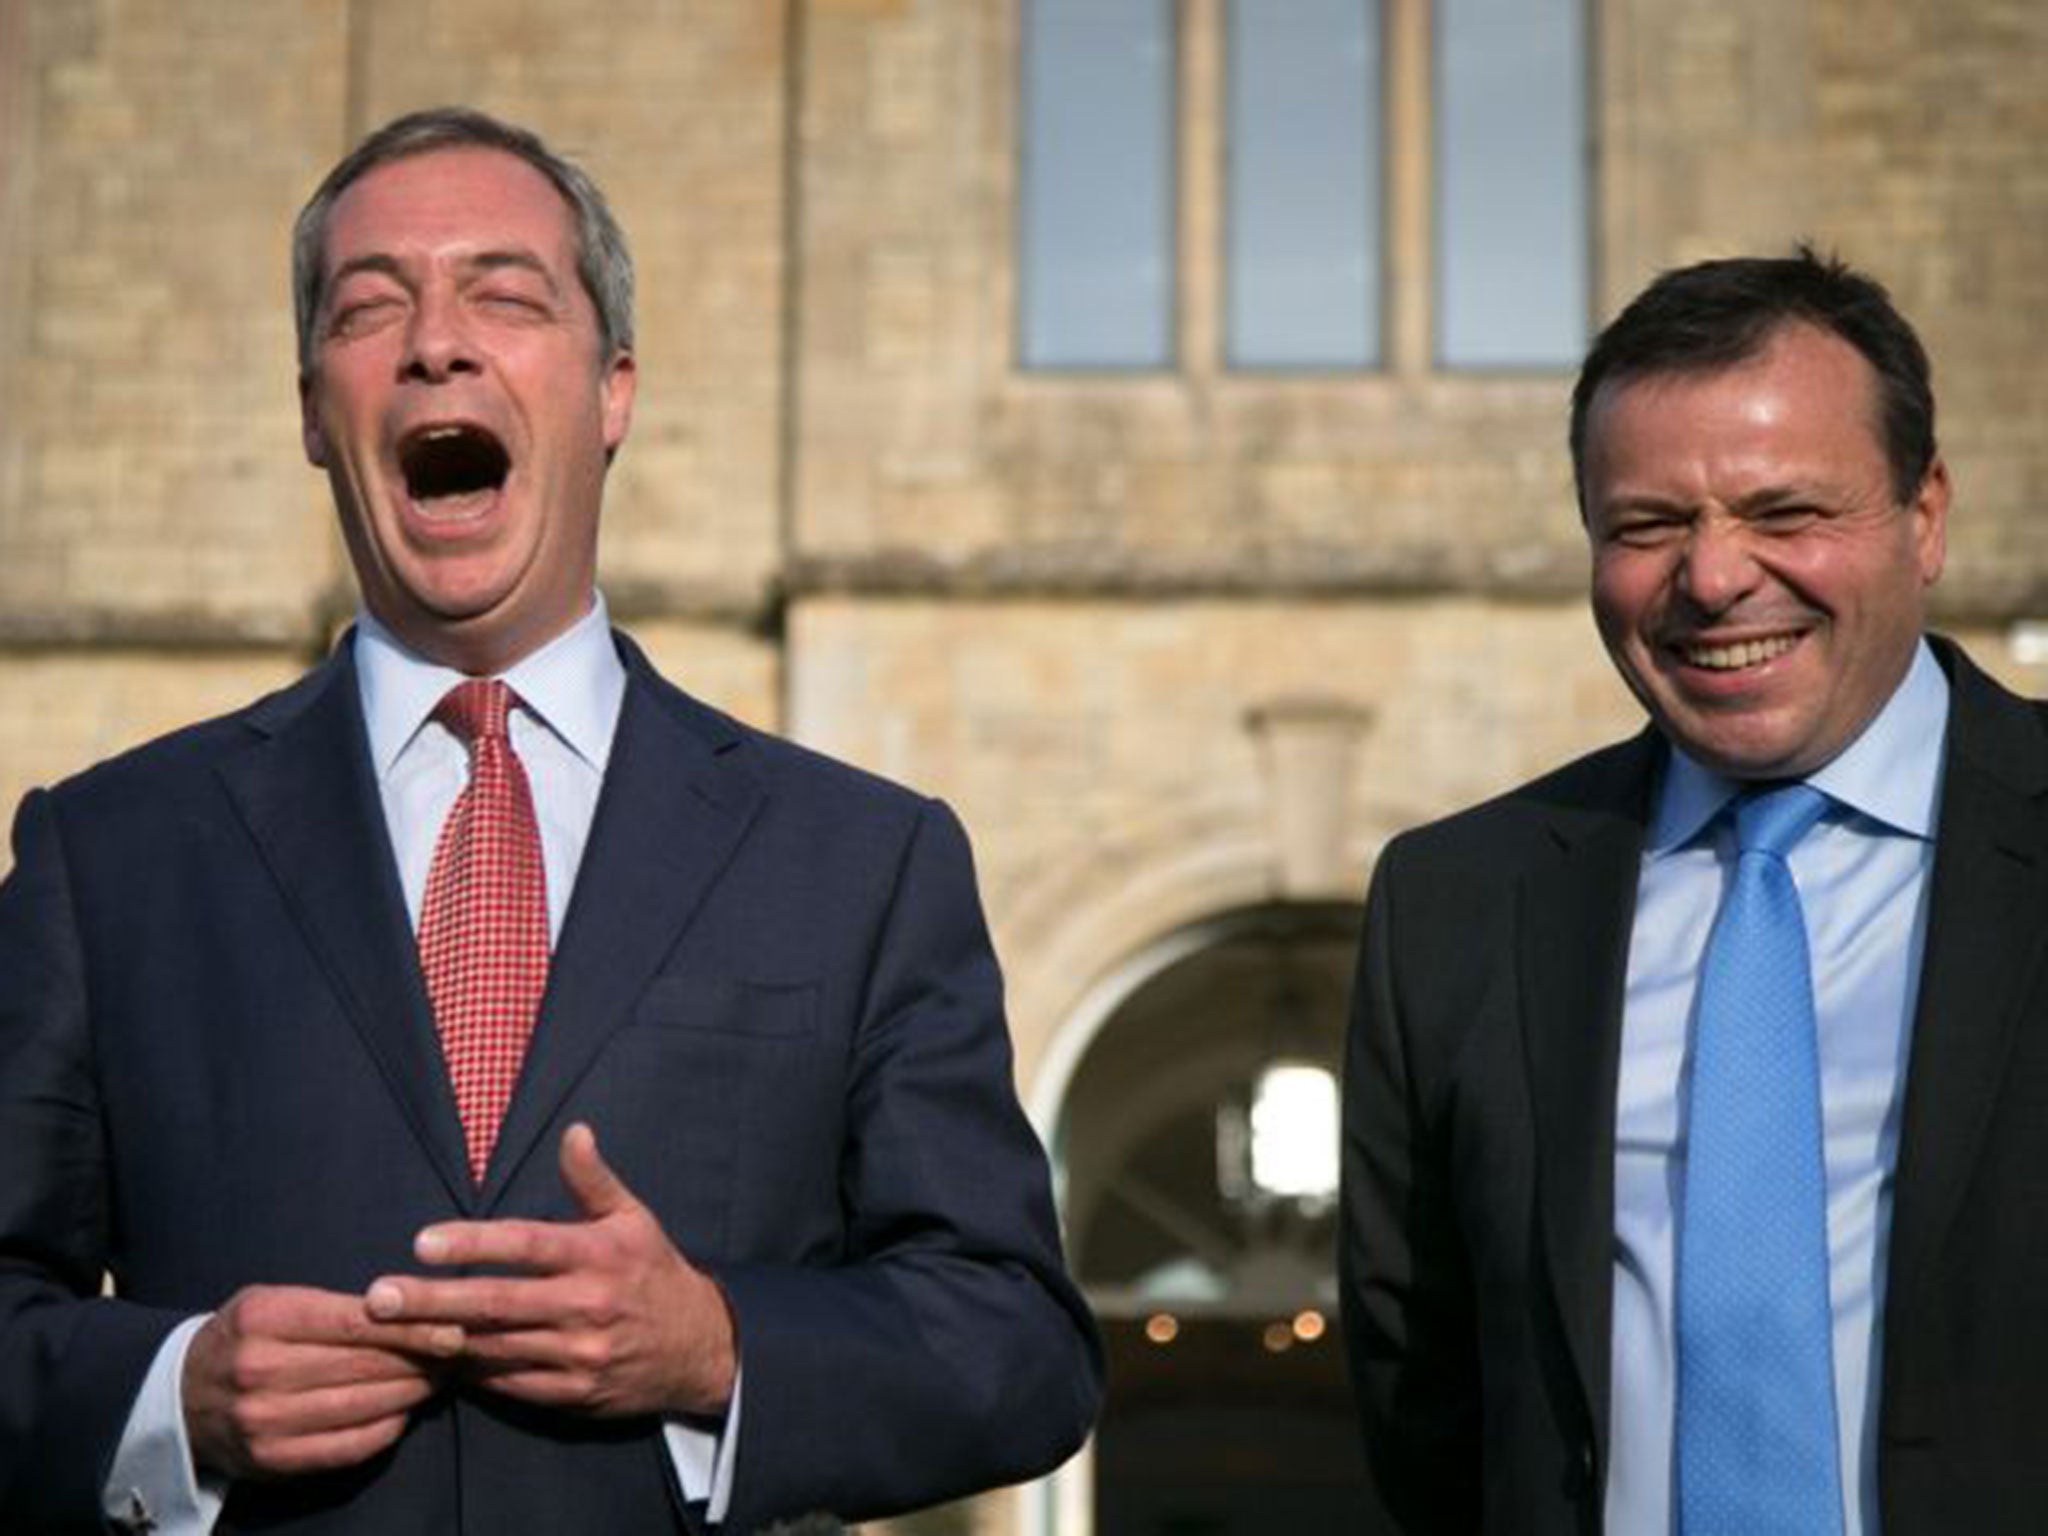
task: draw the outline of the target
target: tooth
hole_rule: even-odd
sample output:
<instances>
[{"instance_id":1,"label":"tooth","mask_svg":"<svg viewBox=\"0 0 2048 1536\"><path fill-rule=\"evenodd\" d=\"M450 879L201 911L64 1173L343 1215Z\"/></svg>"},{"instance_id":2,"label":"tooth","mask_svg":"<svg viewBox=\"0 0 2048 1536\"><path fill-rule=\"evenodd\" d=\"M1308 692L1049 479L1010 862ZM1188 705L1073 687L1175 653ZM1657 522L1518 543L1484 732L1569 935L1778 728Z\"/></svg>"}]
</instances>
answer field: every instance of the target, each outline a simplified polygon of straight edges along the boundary
<instances>
[{"instance_id":1,"label":"tooth","mask_svg":"<svg viewBox=\"0 0 2048 1536\"><path fill-rule=\"evenodd\" d=\"M1797 641L1795 636L1777 636L1721 645L1695 643L1687 649L1688 658L1693 665L1715 670L1735 670L1755 666L1787 653Z\"/></svg>"}]
</instances>

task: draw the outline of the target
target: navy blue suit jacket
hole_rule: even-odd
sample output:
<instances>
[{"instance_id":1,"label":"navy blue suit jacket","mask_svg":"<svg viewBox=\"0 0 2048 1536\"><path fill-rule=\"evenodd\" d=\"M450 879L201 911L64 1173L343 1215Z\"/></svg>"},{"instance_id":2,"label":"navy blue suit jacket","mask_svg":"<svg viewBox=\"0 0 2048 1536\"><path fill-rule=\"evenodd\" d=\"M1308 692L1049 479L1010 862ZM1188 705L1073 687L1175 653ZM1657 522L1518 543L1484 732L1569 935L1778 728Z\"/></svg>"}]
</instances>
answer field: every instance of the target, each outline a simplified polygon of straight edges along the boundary
<instances>
[{"instance_id":1,"label":"navy blue suit jacket","mask_svg":"<svg viewBox=\"0 0 2048 1536\"><path fill-rule=\"evenodd\" d=\"M1347 1065L1341 1292L1378 1529L1410 1535L1596 1536L1602 1527L1610 1422L1615 1119L1627 961L1642 849L1665 748L1649 730L1474 809L1394 839L1379 859L1369 899ZM2048 706L2009 694L1946 641L1933 641L1953 686L1924 947L1896 1156L1876 1410L1881 1527L1887 1536L2033 1536L2048 1505L2048 1033Z\"/></svg>"},{"instance_id":2,"label":"navy blue suit jacket","mask_svg":"<svg viewBox=\"0 0 2048 1536\"><path fill-rule=\"evenodd\" d=\"M1015 1100L999 984L962 831L945 807L742 726L673 689L622 639L629 680L613 753L524 1070L481 1189L470 1181L365 743L351 649L242 713L185 730L26 799L16 820L14 869L0 898L0 1529L92 1529L111 1455L146 1367L171 1326L256 1281L359 1291L379 1273L413 1270L412 1234L446 1217L570 1216L554 1160L562 1129L580 1118L679 1247L721 1280L737 1320L746 1384L730 1529L814 1508L865 1517L1040 1472L1079 1444L1099 1399L1100 1357L1085 1307L1063 1272L1043 1156ZM689 1523L652 1420L584 1420L463 1389L423 1407L395 1450L350 1473L235 1487L220 1528L442 1536L455 1531L613 1534L684 1528Z\"/></svg>"}]
</instances>

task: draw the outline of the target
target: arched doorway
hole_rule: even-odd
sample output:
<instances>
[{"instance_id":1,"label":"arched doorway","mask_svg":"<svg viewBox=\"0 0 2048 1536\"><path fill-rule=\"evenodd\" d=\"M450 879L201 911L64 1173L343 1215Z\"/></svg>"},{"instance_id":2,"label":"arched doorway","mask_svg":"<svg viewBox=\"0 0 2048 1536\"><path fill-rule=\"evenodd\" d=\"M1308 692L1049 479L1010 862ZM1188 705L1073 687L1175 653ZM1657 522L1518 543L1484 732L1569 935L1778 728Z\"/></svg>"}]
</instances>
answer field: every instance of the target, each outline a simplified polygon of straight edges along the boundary
<instances>
[{"instance_id":1,"label":"arched doorway","mask_svg":"<svg viewBox=\"0 0 2048 1536\"><path fill-rule=\"evenodd\" d=\"M1363 1518L1360 1457L1334 1302L1336 1081L1360 912L1350 904L1277 903L1217 917L1154 947L1165 959L1112 1004L1081 1052L1066 1084L1054 1138L1072 1264L1100 1317L1109 1358L1109 1391L1093 1454L1092 1528L1100 1536L1217 1536L1355 1530Z\"/></svg>"}]
</instances>

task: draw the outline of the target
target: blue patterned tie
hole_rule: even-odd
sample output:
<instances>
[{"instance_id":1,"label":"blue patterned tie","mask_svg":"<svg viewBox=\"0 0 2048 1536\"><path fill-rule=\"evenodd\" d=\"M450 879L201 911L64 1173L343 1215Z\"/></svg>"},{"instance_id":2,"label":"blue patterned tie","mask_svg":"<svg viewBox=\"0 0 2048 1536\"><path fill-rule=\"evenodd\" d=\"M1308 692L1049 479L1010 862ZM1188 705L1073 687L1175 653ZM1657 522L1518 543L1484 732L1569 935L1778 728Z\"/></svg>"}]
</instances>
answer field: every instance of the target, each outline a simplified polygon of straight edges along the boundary
<instances>
[{"instance_id":1,"label":"blue patterned tie","mask_svg":"<svg viewBox=\"0 0 2048 1536\"><path fill-rule=\"evenodd\" d=\"M1825 1186L1813 995L1803 911L1784 857L1827 807L1823 793L1798 783L1745 794L1734 808L1740 855L1709 940L1699 982L1676 1293L1678 1359L1677 1464L1680 1536L1840 1536L1843 1521L1832 1361Z\"/></svg>"}]
</instances>

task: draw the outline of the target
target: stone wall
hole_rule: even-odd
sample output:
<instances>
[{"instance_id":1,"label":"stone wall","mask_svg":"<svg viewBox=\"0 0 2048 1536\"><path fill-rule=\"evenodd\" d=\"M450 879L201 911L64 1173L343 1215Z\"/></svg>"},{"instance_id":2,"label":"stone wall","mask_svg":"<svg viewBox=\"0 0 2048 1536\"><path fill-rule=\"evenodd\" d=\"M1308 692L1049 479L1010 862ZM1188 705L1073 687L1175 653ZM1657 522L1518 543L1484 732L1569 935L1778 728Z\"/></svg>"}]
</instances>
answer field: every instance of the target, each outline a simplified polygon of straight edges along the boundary
<instances>
[{"instance_id":1,"label":"stone wall","mask_svg":"<svg viewBox=\"0 0 2048 1536\"><path fill-rule=\"evenodd\" d=\"M1180 364L1168 373L1100 377L1019 374L1013 366L1014 10L1005 4L817 4L803 38L800 246L792 563L798 586L918 592L1438 592L1557 597L1577 589L1581 558L1560 434L1569 378L1443 373L1400 334L1427 295L1427 219L1400 211L1428 177L1426 140L1395 135L1388 260L1395 338L1382 371L1340 378L1230 374L1216 364L1217 2L1188 0L1181 5ZM1807 237L1888 279L1936 352L1947 444L1964 497L1941 608L1954 618L2003 618L2048 607L2048 543L2028 535L2048 465L2035 337L2048 325L2048 187L2038 148L2048 130L2048 20L2038 7L1992 1L1884 7L1749 0L1709 8L1656 0L1604 0L1594 7L1595 284L1605 317L1661 268L1712 254L1782 250ZM1387 0L1390 112L1426 125L1427 5Z\"/></svg>"},{"instance_id":2,"label":"stone wall","mask_svg":"<svg viewBox=\"0 0 2048 1536\"><path fill-rule=\"evenodd\" d=\"M285 258L288 217L338 145L344 88L341 4L189 6L126 0L14 1L0 25L0 112L0 556L0 640L280 643L303 636L337 568L322 492L299 452Z\"/></svg>"},{"instance_id":3,"label":"stone wall","mask_svg":"<svg viewBox=\"0 0 2048 1536\"><path fill-rule=\"evenodd\" d=\"M1568 376L1446 374L1429 360L1429 0L1386 0L1388 357L1371 374L1293 378L1233 374L1218 364L1222 0L1180 0L1180 363L1156 375L1084 378L1021 374L1013 365L1017 0L619 0L600 15L565 0L0 0L0 799L283 682L320 651L352 604L324 487L300 452L286 276L288 222L325 167L363 131L402 109L459 99L530 122L597 173L633 238L640 273L639 412L608 497L603 580L615 611L682 683L741 715L949 798L969 823L1008 977L1026 1091L1090 987L1163 933L1274 897L1353 900L1383 839L1635 726L1583 612L1584 553L1562 440ZM1595 311L1604 318L1662 266L1812 237L1883 276L1929 340L1958 497L1940 611L1994 670L2048 692L2048 671L2015 661L2006 626L2048 613L2048 543L2034 529L2048 485L2048 159L2048 11L2031 0L1591 0ZM929 1529L1018 1530L1009 1505L989 1501Z\"/></svg>"}]
</instances>

